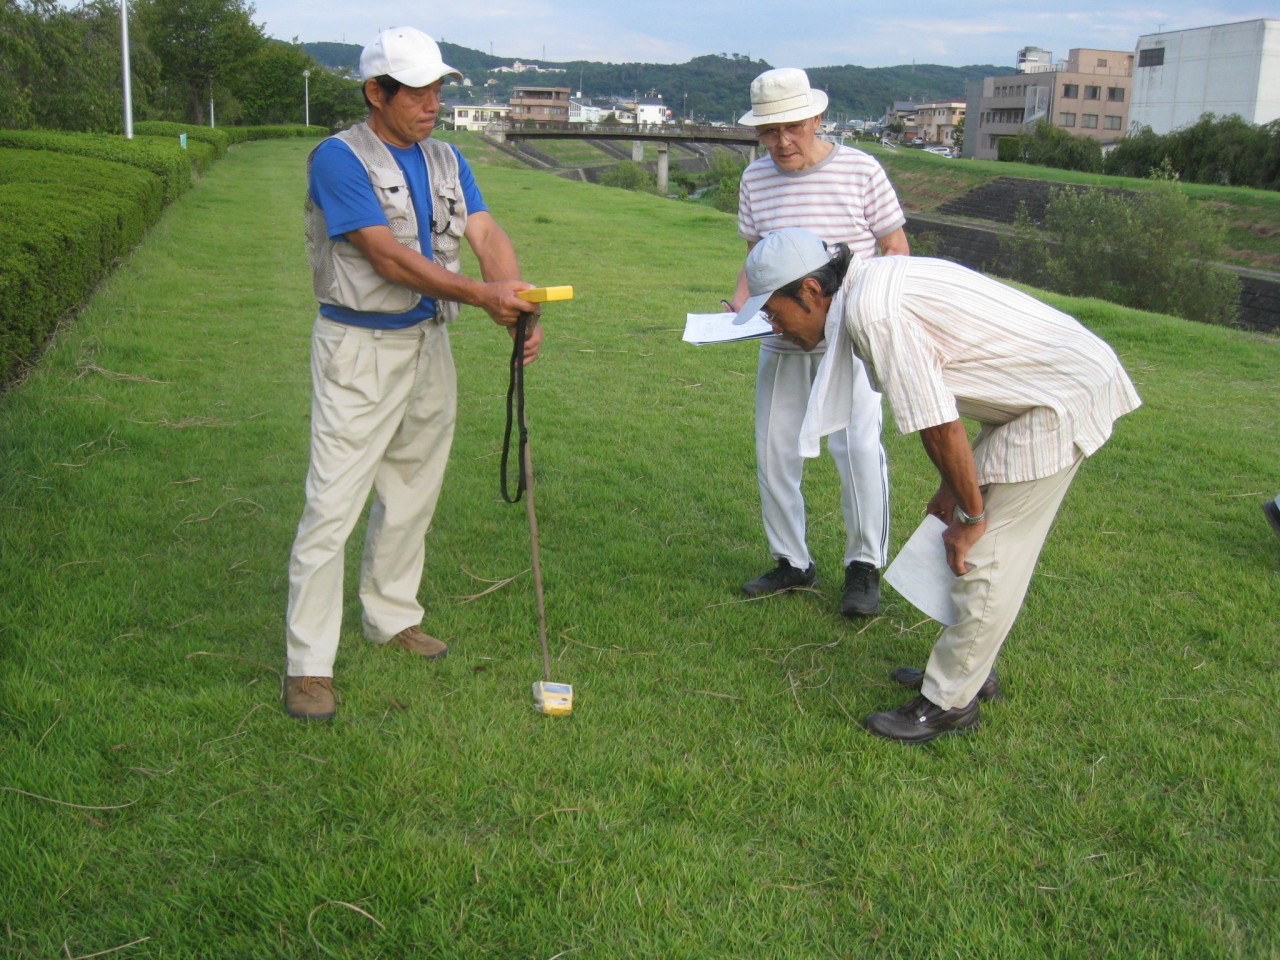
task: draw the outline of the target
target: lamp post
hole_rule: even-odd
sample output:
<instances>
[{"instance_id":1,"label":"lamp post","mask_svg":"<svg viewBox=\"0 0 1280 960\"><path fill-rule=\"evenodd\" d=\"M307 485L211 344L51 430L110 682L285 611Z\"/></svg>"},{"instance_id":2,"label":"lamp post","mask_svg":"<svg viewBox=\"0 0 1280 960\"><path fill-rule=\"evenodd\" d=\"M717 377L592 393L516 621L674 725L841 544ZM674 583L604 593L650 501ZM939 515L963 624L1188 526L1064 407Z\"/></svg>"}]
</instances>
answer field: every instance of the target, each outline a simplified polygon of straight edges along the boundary
<instances>
[{"instance_id":1,"label":"lamp post","mask_svg":"<svg viewBox=\"0 0 1280 960\"><path fill-rule=\"evenodd\" d=\"M121 0L120 12L121 16L122 58L123 93L124 127L124 134L127 139L132 139L134 134L131 95L131 79L129 49L127 0Z\"/></svg>"},{"instance_id":2,"label":"lamp post","mask_svg":"<svg viewBox=\"0 0 1280 960\"><path fill-rule=\"evenodd\" d=\"M304 80L304 124L309 127L309 79L310 73L309 69L305 69L302 73Z\"/></svg>"}]
</instances>

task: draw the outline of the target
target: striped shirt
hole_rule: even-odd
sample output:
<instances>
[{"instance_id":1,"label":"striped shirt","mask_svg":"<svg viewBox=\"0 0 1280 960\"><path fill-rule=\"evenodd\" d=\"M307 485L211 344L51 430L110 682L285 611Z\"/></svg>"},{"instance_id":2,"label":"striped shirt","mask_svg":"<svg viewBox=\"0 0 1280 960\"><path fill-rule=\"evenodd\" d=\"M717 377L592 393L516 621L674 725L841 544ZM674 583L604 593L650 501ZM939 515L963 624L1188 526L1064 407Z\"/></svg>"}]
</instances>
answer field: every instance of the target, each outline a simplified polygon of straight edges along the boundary
<instances>
[{"instance_id":1,"label":"striped shirt","mask_svg":"<svg viewBox=\"0 0 1280 960\"><path fill-rule=\"evenodd\" d=\"M859 259L875 256L878 240L903 227L906 221L896 194L881 165L869 153L836 144L826 157L815 165L796 172L780 171L767 154L748 165L741 176L739 203L739 235L749 243L756 243L766 234L787 227L804 227L828 243L845 242ZM763 339L762 348L797 353L801 348L781 338Z\"/></svg>"},{"instance_id":2,"label":"striped shirt","mask_svg":"<svg viewBox=\"0 0 1280 960\"><path fill-rule=\"evenodd\" d=\"M1141 400L1112 349L1073 318L1017 290L949 261L912 257L889 257L852 263L841 291L832 300L828 332L836 340L819 372L803 434L831 417L840 418L840 382L848 373L835 368L864 360L873 382L888 400L899 430L905 434L968 416L982 425L973 449L980 483L1012 483L1047 477L1070 465L1079 454L1091 455L1109 438L1115 419L1140 407Z\"/></svg>"}]
</instances>

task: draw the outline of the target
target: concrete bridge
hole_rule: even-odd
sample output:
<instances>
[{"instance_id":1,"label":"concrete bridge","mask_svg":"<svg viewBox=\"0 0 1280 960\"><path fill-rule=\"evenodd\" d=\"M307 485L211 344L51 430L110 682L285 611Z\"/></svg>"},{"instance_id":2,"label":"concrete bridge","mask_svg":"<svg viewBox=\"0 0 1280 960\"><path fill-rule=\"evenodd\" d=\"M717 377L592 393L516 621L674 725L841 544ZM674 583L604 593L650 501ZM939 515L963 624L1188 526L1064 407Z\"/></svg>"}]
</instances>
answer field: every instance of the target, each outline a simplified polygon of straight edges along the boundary
<instances>
[{"instance_id":1,"label":"concrete bridge","mask_svg":"<svg viewBox=\"0 0 1280 960\"><path fill-rule=\"evenodd\" d=\"M636 162L643 162L645 141L656 142L658 152L657 171L657 188L660 194L667 193L669 182L669 151L671 142L684 141L714 144L741 145L751 148L751 159L755 159L758 142L755 128L684 124L565 123L561 124L538 123L529 125L497 122L484 127L484 135L498 142L547 139L626 140L633 142L632 159Z\"/></svg>"}]
</instances>

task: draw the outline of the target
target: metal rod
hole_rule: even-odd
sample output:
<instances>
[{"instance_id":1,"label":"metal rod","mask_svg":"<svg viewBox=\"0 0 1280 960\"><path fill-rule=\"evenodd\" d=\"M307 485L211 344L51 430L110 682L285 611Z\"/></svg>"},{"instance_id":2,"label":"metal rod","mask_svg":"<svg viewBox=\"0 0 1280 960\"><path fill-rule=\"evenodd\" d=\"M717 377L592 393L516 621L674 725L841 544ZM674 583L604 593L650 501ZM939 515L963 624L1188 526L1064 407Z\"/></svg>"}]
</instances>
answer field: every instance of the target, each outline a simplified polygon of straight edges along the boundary
<instances>
[{"instance_id":1,"label":"metal rod","mask_svg":"<svg viewBox=\"0 0 1280 960\"><path fill-rule=\"evenodd\" d=\"M526 441L522 450L522 464L525 475L525 491L526 507L530 532L532 565L538 622L538 631L543 661L544 680L550 682L551 678L551 667L546 632L546 620L535 507L534 496L534 483L530 449Z\"/></svg>"}]
</instances>

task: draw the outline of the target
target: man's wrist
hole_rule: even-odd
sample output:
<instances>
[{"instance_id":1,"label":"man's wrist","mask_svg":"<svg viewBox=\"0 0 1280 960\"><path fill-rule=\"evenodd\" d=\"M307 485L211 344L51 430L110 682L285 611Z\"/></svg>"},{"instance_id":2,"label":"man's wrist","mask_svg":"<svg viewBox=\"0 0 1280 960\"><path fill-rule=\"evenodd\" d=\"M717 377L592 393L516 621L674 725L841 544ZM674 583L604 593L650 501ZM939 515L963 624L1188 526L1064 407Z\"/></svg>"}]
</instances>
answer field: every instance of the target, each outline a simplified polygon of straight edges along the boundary
<instances>
[{"instance_id":1,"label":"man's wrist","mask_svg":"<svg viewBox=\"0 0 1280 960\"><path fill-rule=\"evenodd\" d=\"M955 511L958 520L965 526L974 526L982 523L985 519L985 506L975 515L968 514L962 506L957 503Z\"/></svg>"}]
</instances>

